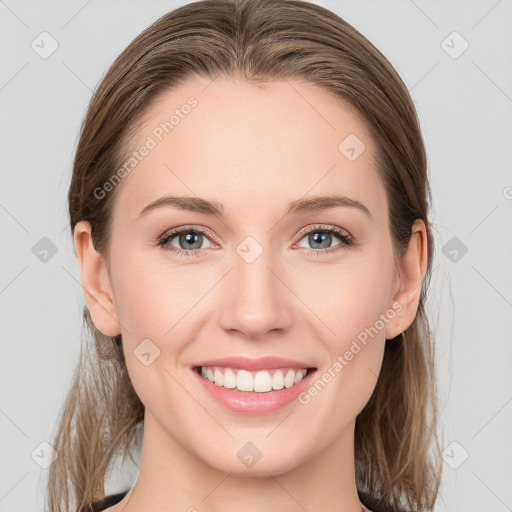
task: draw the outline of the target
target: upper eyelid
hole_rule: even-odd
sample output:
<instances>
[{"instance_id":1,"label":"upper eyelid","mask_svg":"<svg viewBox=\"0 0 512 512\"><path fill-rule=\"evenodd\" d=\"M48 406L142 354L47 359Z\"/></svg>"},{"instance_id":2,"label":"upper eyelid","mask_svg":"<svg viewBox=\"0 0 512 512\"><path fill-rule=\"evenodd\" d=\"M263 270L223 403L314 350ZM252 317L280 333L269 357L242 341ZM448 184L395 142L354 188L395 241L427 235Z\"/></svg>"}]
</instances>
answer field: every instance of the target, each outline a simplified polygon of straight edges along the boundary
<instances>
[{"instance_id":1,"label":"upper eyelid","mask_svg":"<svg viewBox=\"0 0 512 512\"><path fill-rule=\"evenodd\" d=\"M332 225L320 224L314 224L304 228L299 231L298 236L299 236L303 233L308 233L315 230L322 231L331 231L338 234L338 230L339 230L345 233L347 237L352 237L350 232L344 228Z\"/></svg>"},{"instance_id":2,"label":"upper eyelid","mask_svg":"<svg viewBox=\"0 0 512 512\"><path fill-rule=\"evenodd\" d=\"M165 231L158 239L163 239L169 236L174 236L183 232L197 232L201 234L208 234L214 238L220 238L213 234L213 232L208 228L204 227L198 228L192 225L185 225L181 226Z\"/></svg>"}]
</instances>

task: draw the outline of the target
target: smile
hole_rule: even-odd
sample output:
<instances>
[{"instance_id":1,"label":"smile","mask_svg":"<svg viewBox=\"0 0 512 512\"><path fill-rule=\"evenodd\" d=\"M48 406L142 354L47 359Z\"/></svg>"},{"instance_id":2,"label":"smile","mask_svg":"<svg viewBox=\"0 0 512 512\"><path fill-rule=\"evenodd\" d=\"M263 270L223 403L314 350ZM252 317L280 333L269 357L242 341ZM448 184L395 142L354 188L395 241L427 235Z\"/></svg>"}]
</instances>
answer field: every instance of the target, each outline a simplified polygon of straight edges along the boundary
<instances>
[{"instance_id":1,"label":"smile","mask_svg":"<svg viewBox=\"0 0 512 512\"><path fill-rule=\"evenodd\" d=\"M283 367L285 366L264 369L259 365L259 369L243 369L232 366L215 366L197 365L190 368L200 388L206 393L205 397L212 399L224 408L232 413L247 415L262 415L274 413L288 406L297 406L298 397L311 383L317 368Z\"/></svg>"},{"instance_id":2,"label":"smile","mask_svg":"<svg viewBox=\"0 0 512 512\"><path fill-rule=\"evenodd\" d=\"M281 390L285 388L289 389L302 380L312 368L279 368L260 370L259 371L213 366L215 367L199 366L195 370L201 374L202 378L211 382L217 386L240 391L260 393L265 393L274 390Z\"/></svg>"}]
</instances>

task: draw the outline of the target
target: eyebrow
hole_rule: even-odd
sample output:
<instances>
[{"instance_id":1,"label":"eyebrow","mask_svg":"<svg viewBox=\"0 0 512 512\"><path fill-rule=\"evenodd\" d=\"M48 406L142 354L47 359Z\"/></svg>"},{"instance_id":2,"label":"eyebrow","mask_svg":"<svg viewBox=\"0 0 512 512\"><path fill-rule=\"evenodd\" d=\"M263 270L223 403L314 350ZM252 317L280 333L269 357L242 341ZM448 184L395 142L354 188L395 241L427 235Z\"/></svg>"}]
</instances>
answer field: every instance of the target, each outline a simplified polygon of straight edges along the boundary
<instances>
[{"instance_id":1,"label":"eyebrow","mask_svg":"<svg viewBox=\"0 0 512 512\"><path fill-rule=\"evenodd\" d=\"M152 210L163 207L173 207L182 210L196 212L221 218L225 216L225 211L224 206L220 203L197 197L179 196L172 195L159 198L143 208L138 216L137 220L144 216ZM373 216L367 207L357 200L337 194L332 195L308 197L296 200L289 203L286 215L292 214L297 215L302 213L323 211L329 209L337 207L351 207L359 210L369 217L373 222Z\"/></svg>"}]
</instances>

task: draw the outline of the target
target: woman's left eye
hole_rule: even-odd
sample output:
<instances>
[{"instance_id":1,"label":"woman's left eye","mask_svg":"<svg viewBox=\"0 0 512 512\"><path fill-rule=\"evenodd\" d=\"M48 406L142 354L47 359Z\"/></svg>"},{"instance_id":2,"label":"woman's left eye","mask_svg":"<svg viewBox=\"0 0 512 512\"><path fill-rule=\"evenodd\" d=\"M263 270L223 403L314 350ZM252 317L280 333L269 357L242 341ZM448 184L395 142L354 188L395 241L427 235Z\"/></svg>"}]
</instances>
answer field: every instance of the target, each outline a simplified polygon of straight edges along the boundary
<instances>
[{"instance_id":1,"label":"woman's left eye","mask_svg":"<svg viewBox=\"0 0 512 512\"><path fill-rule=\"evenodd\" d=\"M314 226L307 231L302 232L298 243L305 239L313 248L309 250L319 255L331 253L345 247L353 245L354 239L346 230L333 226ZM180 228L167 233L158 240L158 246L164 247L168 250L187 256L193 256L200 252L204 247L203 242L210 239L206 235L206 231L189 228ZM317 250L320 249L330 249L334 246L330 244L337 238L342 241L335 245L333 250ZM176 239L175 243L172 242Z\"/></svg>"},{"instance_id":2,"label":"woman's left eye","mask_svg":"<svg viewBox=\"0 0 512 512\"><path fill-rule=\"evenodd\" d=\"M337 237L341 242L335 245L335 249L331 251L317 251L319 250L312 251L320 254L327 253L331 253L338 250L344 246L349 246L353 245L354 239L346 230L333 226L329 227L323 226L314 226L314 227L305 232L300 240L307 239L307 242L315 249L328 249L332 248L331 243Z\"/></svg>"}]
</instances>

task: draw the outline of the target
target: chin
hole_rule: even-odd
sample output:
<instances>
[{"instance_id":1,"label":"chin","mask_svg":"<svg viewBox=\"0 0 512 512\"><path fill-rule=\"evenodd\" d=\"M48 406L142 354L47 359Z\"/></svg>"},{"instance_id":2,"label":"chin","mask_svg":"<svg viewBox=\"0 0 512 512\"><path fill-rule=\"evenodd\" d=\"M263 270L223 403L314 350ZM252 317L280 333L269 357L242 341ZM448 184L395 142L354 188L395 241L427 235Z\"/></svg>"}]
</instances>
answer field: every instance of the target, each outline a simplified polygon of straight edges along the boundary
<instances>
[{"instance_id":1,"label":"chin","mask_svg":"<svg viewBox=\"0 0 512 512\"><path fill-rule=\"evenodd\" d=\"M257 478L259 477L268 478L269 474L276 476L290 471L294 469L302 463L298 458L297 454L292 452L290 445L287 446L288 451L283 453L282 446L269 446L268 442L265 448L257 448L261 445L256 440L254 443L247 441L241 443L237 441L235 449L228 449L223 453L218 455L209 451L207 455L202 459L207 464L216 470L233 476Z\"/></svg>"}]
</instances>

